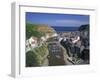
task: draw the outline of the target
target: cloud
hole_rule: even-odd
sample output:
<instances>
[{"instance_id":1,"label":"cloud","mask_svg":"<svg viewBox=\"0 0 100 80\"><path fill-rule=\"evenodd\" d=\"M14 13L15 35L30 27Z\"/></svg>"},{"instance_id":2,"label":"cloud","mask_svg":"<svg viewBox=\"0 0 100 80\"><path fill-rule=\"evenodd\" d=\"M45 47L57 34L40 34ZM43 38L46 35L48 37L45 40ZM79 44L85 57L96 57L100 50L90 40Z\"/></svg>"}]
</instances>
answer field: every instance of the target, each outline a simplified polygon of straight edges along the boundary
<instances>
[{"instance_id":1,"label":"cloud","mask_svg":"<svg viewBox=\"0 0 100 80\"><path fill-rule=\"evenodd\" d=\"M88 22L86 21L74 20L56 20L55 23L58 24L65 26L79 26L83 24L88 24Z\"/></svg>"}]
</instances>

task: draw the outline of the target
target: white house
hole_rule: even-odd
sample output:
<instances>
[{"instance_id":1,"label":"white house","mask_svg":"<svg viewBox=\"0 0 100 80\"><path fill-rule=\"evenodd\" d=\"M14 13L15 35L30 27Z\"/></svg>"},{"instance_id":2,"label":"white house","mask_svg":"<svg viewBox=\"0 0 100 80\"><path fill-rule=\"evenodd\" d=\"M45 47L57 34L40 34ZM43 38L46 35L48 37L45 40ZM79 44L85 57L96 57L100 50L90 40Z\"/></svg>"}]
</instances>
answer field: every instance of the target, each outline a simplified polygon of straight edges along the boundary
<instances>
[{"instance_id":1,"label":"white house","mask_svg":"<svg viewBox=\"0 0 100 80\"><path fill-rule=\"evenodd\" d=\"M52 37L56 37L58 35L56 33L50 36L48 35L50 34L46 34L46 36L42 36L41 39L42 41L46 41L48 38Z\"/></svg>"},{"instance_id":2,"label":"white house","mask_svg":"<svg viewBox=\"0 0 100 80\"><path fill-rule=\"evenodd\" d=\"M48 34L44 37L47 39L50 37Z\"/></svg>"},{"instance_id":3,"label":"white house","mask_svg":"<svg viewBox=\"0 0 100 80\"><path fill-rule=\"evenodd\" d=\"M80 37L78 35L76 38L72 38L72 43L77 43L80 39Z\"/></svg>"},{"instance_id":4,"label":"white house","mask_svg":"<svg viewBox=\"0 0 100 80\"><path fill-rule=\"evenodd\" d=\"M64 39L62 38L61 36L59 39L59 42L62 42L60 41Z\"/></svg>"},{"instance_id":5,"label":"white house","mask_svg":"<svg viewBox=\"0 0 100 80\"><path fill-rule=\"evenodd\" d=\"M33 36L29 39L29 43L31 46L31 48L33 48L37 47L38 43L37 42L37 38Z\"/></svg>"},{"instance_id":6,"label":"white house","mask_svg":"<svg viewBox=\"0 0 100 80\"><path fill-rule=\"evenodd\" d=\"M27 40L26 43L26 52L38 46L38 38L37 38L33 36ZM56 32L55 34L54 34L51 36L50 36L47 34L46 36L42 36L41 38L42 42L41 40L41 46L43 42L44 44L44 40L45 42L48 38L57 36Z\"/></svg>"},{"instance_id":7,"label":"white house","mask_svg":"<svg viewBox=\"0 0 100 80\"><path fill-rule=\"evenodd\" d=\"M47 40L46 37L41 37L42 42L43 41L46 41Z\"/></svg>"},{"instance_id":8,"label":"white house","mask_svg":"<svg viewBox=\"0 0 100 80\"><path fill-rule=\"evenodd\" d=\"M31 49L29 44L29 40L26 40L26 52L30 50Z\"/></svg>"},{"instance_id":9,"label":"white house","mask_svg":"<svg viewBox=\"0 0 100 80\"><path fill-rule=\"evenodd\" d=\"M59 36L57 35L59 34L55 33L50 37L54 37Z\"/></svg>"},{"instance_id":10,"label":"white house","mask_svg":"<svg viewBox=\"0 0 100 80\"><path fill-rule=\"evenodd\" d=\"M32 49L33 48L37 47L38 45L37 38L33 36L27 40L26 43L26 52Z\"/></svg>"}]
</instances>

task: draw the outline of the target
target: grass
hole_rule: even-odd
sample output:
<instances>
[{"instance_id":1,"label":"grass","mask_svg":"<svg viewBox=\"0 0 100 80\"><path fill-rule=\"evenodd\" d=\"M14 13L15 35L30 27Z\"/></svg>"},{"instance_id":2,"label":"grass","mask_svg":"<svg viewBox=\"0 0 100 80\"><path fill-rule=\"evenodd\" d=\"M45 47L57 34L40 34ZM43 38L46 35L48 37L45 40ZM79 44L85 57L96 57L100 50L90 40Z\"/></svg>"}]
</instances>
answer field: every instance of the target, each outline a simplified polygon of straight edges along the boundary
<instances>
[{"instance_id":1,"label":"grass","mask_svg":"<svg viewBox=\"0 0 100 80\"><path fill-rule=\"evenodd\" d=\"M26 26L26 39L28 39L32 36L34 36L38 38L40 38L45 35L45 33L38 31L38 25L32 24L27 23Z\"/></svg>"},{"instance_id":2,"label":"grass","mask_svg":"<svg viewBox=\"0 0 100 80\"><path fill-rule=\"evenodd\" d=\"M26 53L26 67L37 66L41 66L43 64L44 60L47 56L49 54L47 46L47 44L43 44L42 46L35 48L33 50Z\"/></svg>"}]
</instances>

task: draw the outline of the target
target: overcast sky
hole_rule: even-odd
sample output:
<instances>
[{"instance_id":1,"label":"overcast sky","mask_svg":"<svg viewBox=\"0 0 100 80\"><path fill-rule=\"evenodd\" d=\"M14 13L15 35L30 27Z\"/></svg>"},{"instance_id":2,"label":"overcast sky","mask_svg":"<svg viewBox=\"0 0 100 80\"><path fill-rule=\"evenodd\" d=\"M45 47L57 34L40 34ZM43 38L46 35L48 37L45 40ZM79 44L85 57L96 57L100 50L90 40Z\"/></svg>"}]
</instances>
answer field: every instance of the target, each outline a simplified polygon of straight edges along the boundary
<instances>
[{"instance_id":1,"label":"overcast sky","mask_svg":"<svg viewBox=\"0 0 100 80\"><path fill-rule=\"evenodd\" d=\"M87 15L82 15L68 14L55 14L51 13L53 14L49 13L40 13L26 12L26 21L27 23L40 24L48 24L50 26L58 26L56 27L60 26L64 26L68 27L66 26L71 27L79 27L81 25L85 24L89 24L89 16Z\"/></svg>"}]
</instances>

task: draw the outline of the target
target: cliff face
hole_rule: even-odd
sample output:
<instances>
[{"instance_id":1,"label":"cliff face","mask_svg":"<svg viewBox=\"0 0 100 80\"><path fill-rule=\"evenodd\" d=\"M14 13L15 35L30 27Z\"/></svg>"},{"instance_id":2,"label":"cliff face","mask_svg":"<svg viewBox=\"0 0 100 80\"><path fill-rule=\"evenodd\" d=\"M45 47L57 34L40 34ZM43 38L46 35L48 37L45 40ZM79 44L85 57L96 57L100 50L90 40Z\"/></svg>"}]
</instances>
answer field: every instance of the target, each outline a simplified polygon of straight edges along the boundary
<instances>
[{"instance_id":1,"label":"cliff face","mask_svg":"<svg viewBox=\"0 0 100 80\"><path fill-rule=\"evenodd\" d=\"M90 58L90 33L89 35L90 32L89 27L90 27L88 23L87 25L83 25L79 28L80 32L81 42L81 48L80 46L81 51L81 55L80 56L82 60L83 58L84 62L85 63L89 63L90 61L89 62Z\"/></svg>"},{"instance_id":2,"label":"cliff face","mask_svg":"<svg viewBox=\"0 0 100 80\"><path fill-rule=\"evenodd\" d=\"M71 59L77 60L79 60L77 61L79 62L75 61L75 64L86 64L87 63L88 65L89 61L89 53L90 55L89 50L89 45L90 47L89 39L90 35L89 37L89 25L84 25L80 26L78 31L68 32L66 32L65 36L64 35L65 39L62 39L60 43L63 45L61 46L65 46L64 47L67 51L70 57L72 56L73 58ZM79 37L80 37L78 41L75 43L73 43L73 39L76 39L74 38L78 36ZM69 33L69 35L66 35L67 34ZM63 36L63 33L62 34Z\"/></svg>"},{"instance_id":3,"label":"cliff face","mask_svg":"<svg viewBox=\"0 0 100 80\"><path fill-rule=\"evenodd\" d=\"M85 48L89 48L89 38L90 38L89 34L90 30L89 29L89 25L83 25L79 28L80 32L80 35L82 43L82 44Z\"/></svg>"},{"instance_id":4,"label":"cliff face","mask_svg":"<svg viewBox=\"0 0 100 80\"><path fill-rule=\"evenodd\" d=\"M51 35L54 35L56 32L54 29L47 25L41 24L26 24L26 38L27 40L26 41L28 42L28 39L29 41L32 36L37 38L37 43L34 45L39 45L33 48L30 43L28 44L30 48L30 49L27 50L27 46L26 48L27 52L26 50L26 67L41 66L45 66L49 65L48 62L48 61L47 57L49 53L48 50L48 46L47 48L48 44L44 41L42 41L42 37L44 40L48 38L47 37L49 38L53 36Z\"/></svg>"},{"instance_id":5,"label":"cliff face","mask_svg":"<svg viewBox=\"0 0 100 80\"><path fill-rule=\"evenodd\" d=\"M85 24L87 25L82 25L79 27L79 31L89 31L89 24Z\"/></svg>"}]
</instances>

